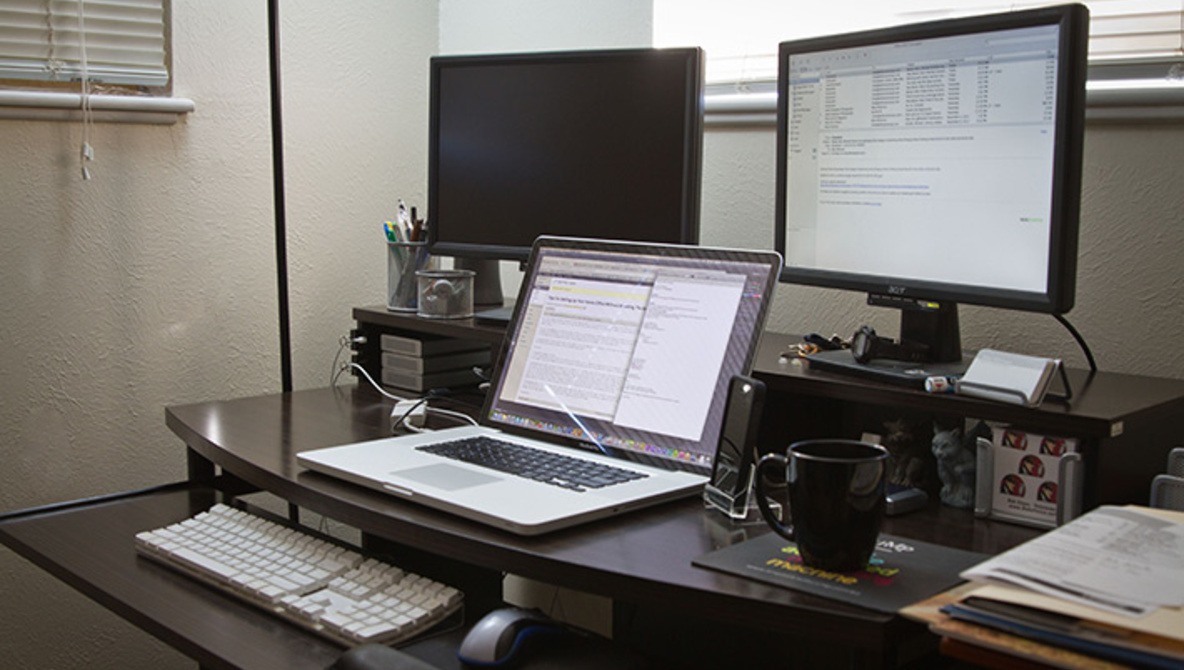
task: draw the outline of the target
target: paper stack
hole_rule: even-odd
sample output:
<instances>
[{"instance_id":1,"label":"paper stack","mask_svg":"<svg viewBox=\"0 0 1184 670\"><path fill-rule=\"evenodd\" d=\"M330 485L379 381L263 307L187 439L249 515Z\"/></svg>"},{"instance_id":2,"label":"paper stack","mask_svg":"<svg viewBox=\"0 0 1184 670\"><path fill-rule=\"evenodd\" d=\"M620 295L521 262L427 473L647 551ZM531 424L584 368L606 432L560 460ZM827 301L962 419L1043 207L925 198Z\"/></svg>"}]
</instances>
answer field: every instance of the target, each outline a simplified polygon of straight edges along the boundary
<instances>
[{"instance_id":1,"label":"paper stack","mask_svg":"<svg viewBox=\"0 0 1184 670\"><path fill-rule=\"evenodd\" d=\"M970 583L901 610L903 616L927 622L935 633L957 642L953 649L975 649L1032 659L1056 667L1079 668L1139 667L1144 668L1184 668L1184 513L1129 506L1103 506L1061 527L961 573Z\"/></svg>"}]
</instances>

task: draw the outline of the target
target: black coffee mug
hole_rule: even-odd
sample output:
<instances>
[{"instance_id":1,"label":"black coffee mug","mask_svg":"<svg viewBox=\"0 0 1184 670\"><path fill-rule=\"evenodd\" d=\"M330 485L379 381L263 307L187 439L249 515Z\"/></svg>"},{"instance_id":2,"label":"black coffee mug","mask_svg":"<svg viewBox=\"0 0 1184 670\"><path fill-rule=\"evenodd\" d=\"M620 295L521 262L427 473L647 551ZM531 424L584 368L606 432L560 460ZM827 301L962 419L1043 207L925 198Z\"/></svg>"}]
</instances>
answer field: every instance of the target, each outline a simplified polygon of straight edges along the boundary
<instances>
[{"instance_id":1,"label":"black coffee mug","mask_svg":"<svg viewBox=\"0 0 1184 670\"><path fill-rule=\"evenodd\" d=\"M803 564L834 572L846 572L864 568L875 548L885 508L885 485L889 454L883 446L852 440L823 439L802 441L789 445L785 455L769 454L759 460L755 477L758 506L766 522L780 535L796 542ZM772 513L764 489L765 473L772 467L781 467L785 474L792 526L783 525Z\"/></svg>"}]
</instances>

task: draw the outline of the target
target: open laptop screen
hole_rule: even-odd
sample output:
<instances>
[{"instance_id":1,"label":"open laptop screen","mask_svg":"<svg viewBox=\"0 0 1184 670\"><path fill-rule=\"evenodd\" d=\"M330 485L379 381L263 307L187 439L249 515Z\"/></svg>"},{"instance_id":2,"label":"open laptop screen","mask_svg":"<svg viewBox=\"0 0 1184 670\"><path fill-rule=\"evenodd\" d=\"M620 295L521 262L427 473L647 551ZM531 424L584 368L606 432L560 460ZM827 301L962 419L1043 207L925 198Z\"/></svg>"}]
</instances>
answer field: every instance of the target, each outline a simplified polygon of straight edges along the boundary
<instances>
[{"instance_id":1,"label":"open laptop screen","mask_svg":"<svg viewBox=\"0 0 1184 670\"><path fill-rule=\"evenodd\" d=\"M774 252L540 237L533 249L484 413L485 422L512 432L566 438L610 453L650 461L656 459L705 473L709 472L722 422L726 389L731 376L749 371L780 268L780 257Z\"/></svg>"}]
</instances>

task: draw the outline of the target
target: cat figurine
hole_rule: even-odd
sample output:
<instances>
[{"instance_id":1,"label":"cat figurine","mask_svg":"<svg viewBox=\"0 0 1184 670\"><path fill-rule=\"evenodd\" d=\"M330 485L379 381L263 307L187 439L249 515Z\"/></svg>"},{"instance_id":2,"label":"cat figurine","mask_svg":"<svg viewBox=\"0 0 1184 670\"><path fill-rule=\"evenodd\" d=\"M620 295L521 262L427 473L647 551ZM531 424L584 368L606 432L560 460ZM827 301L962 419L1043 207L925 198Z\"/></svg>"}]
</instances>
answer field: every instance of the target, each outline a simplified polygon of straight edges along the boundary
<instances>
[{"instance_id":1,"label":"cat figurine","mask_svg":"<svg viewBox=\"0 0 1184 670\"><path fill-rule=\"evenodd\" d=\"M974 432L965 440L959 427L944 429L935 425L931 449L936 459L938 477L941 483L939 497L942 503L955 508L972 508L975 503L976 454L967 444L974 445Z\"/></svg>"}]
</instances>

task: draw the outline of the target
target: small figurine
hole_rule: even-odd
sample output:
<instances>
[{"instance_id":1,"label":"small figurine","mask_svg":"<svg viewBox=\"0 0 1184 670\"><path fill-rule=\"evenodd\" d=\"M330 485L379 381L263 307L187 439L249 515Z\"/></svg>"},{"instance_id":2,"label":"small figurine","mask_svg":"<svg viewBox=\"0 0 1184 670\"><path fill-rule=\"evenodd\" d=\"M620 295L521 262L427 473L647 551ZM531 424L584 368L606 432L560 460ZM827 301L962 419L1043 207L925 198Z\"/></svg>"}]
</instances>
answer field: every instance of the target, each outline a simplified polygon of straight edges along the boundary
<instances>
[{"instance_id":1,"label":"small figurine","mask_svg":"<svg viewBox=\"0 0 1184 670\"><path fill-rule=\"evenodd\" d=\"M976 456L973 447L978 431L974 430L964 438L960 427L945 429L939 427L935 424L931 450L936 459L938 476L941 482L941 487L939 496L942 503L955 508L972 508L975 503Z\"/></svg>"},{"instance_id":2,"label":"small figurine","mask_svg":"<svg viewBox=\"0 0 1184 670\"><path fill-rule=\"evenodd\" d=\"M915 427L904 418L883 423L886 433L882 444L891 453L892 461L888 482L902 486L930 490L932 486L932 459L923 438L918 439Z\"/></svg>"}]
</instances>

